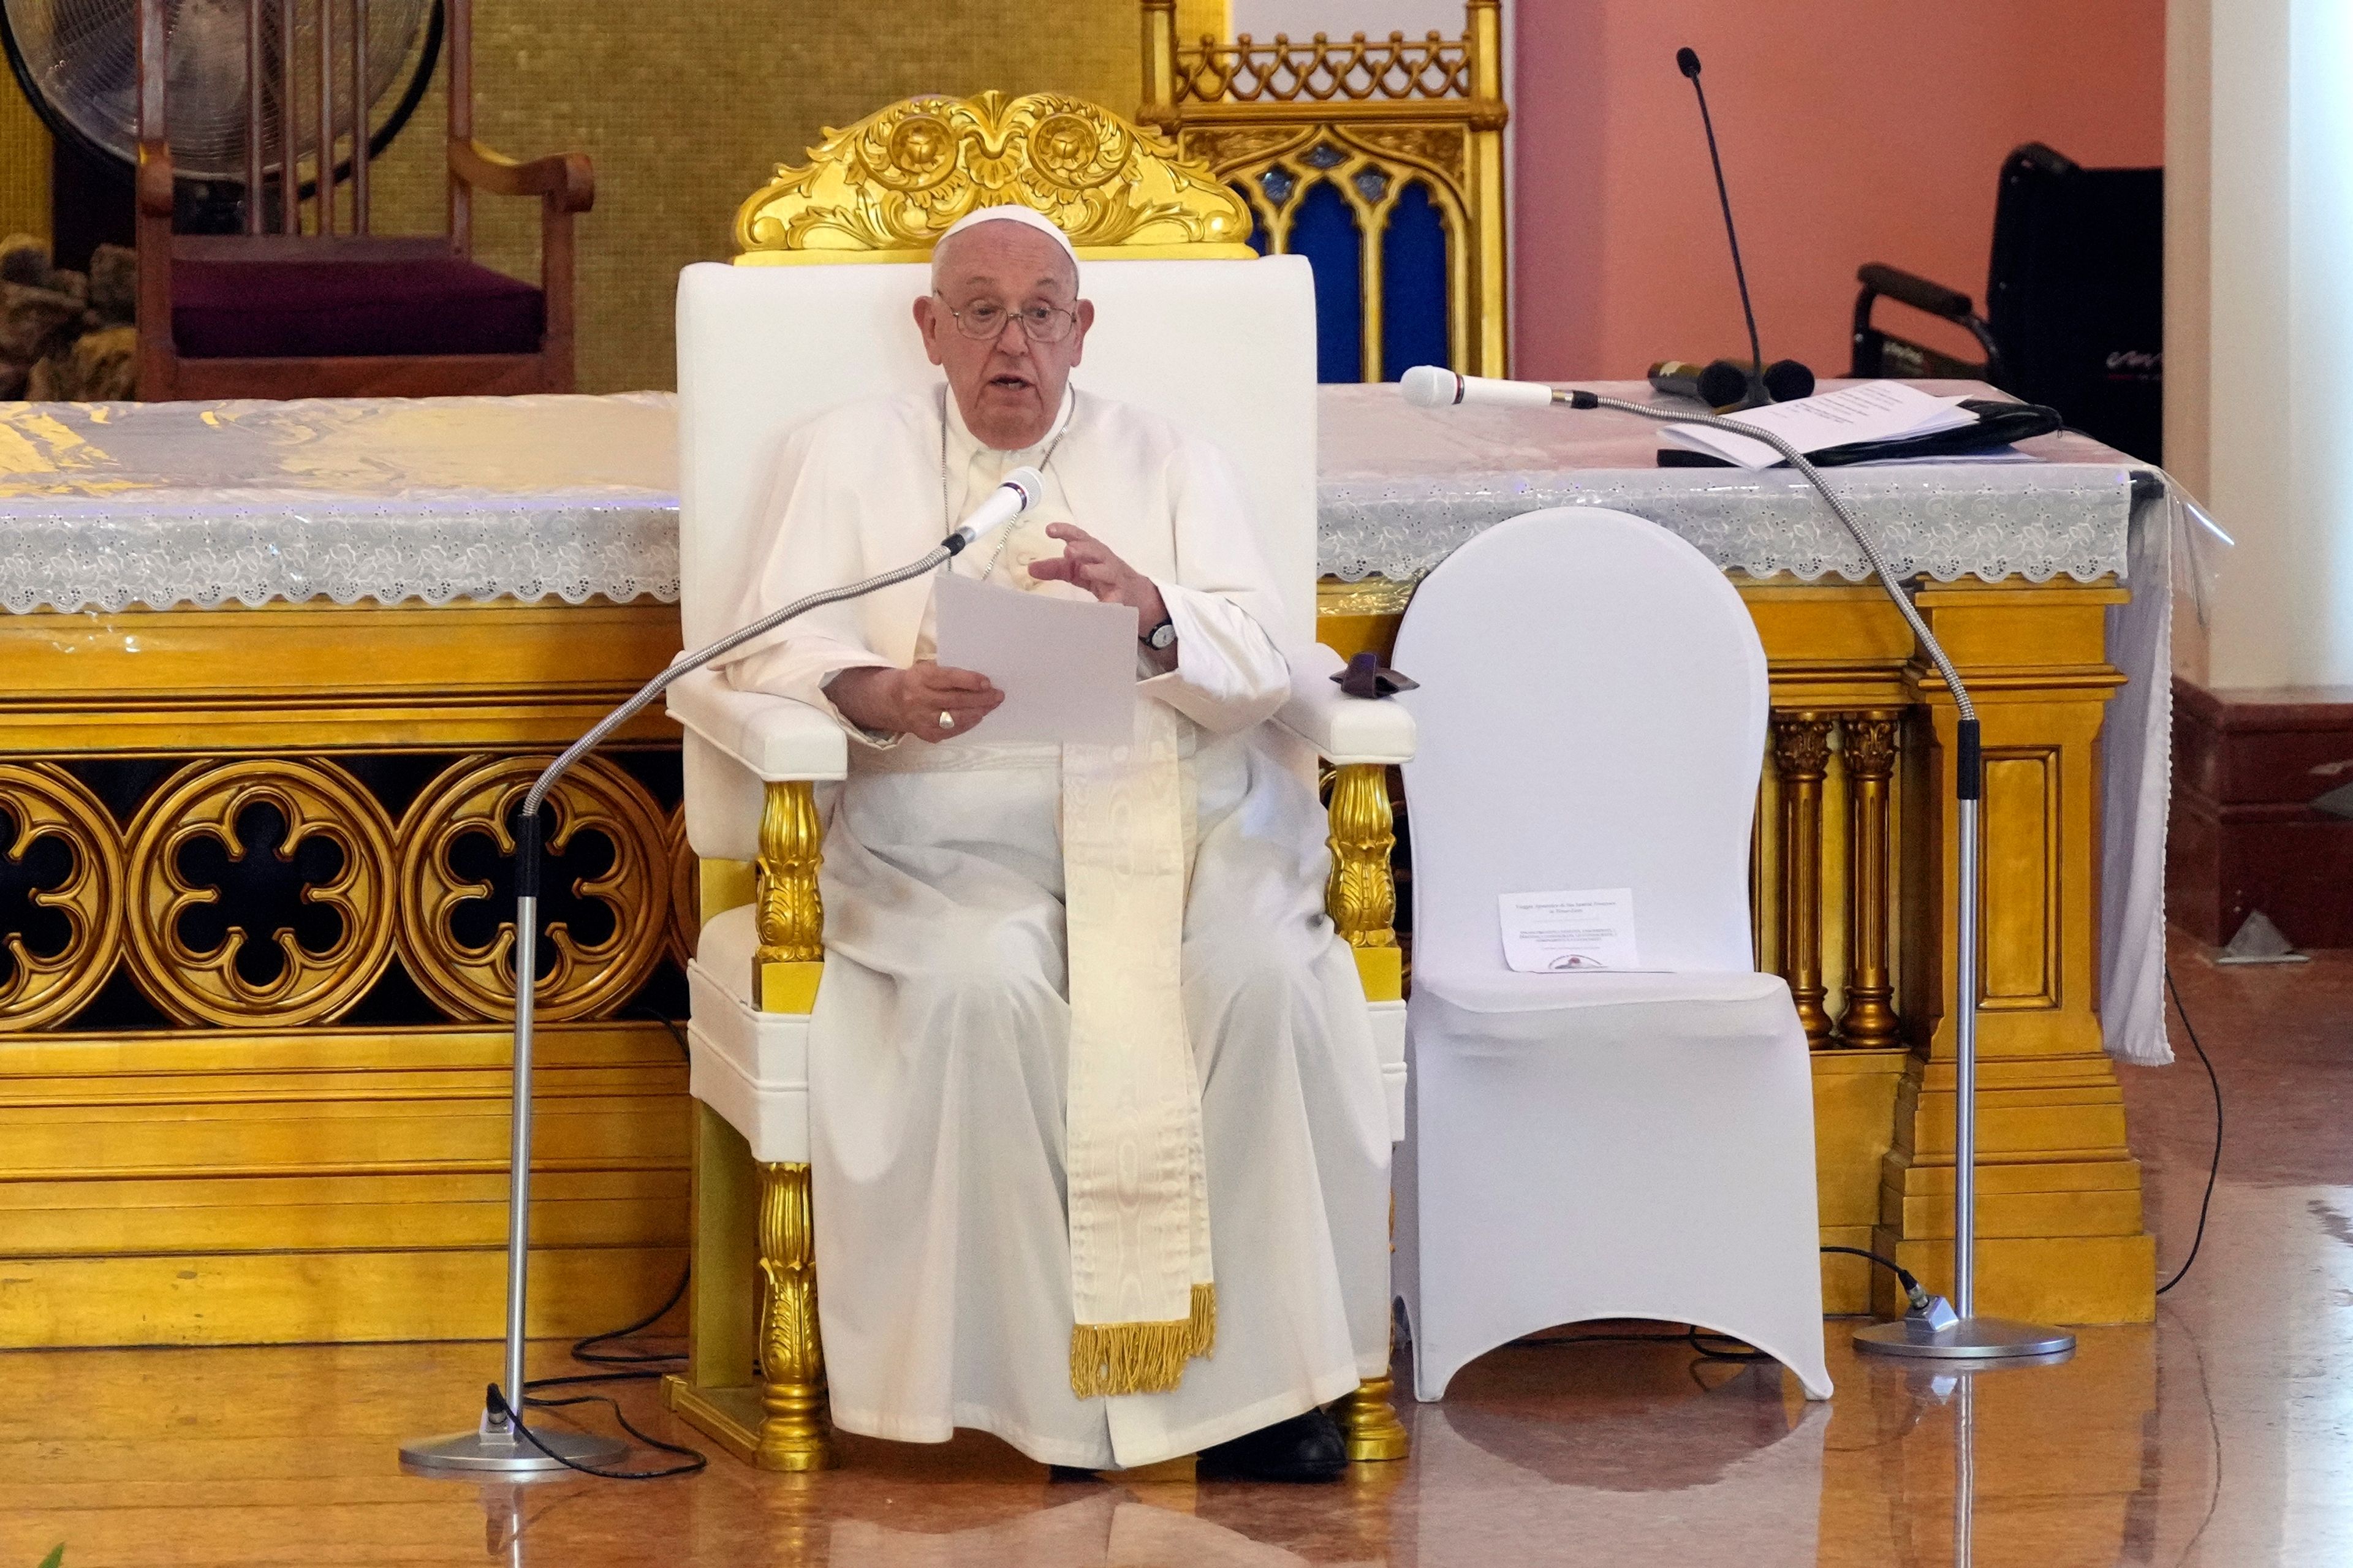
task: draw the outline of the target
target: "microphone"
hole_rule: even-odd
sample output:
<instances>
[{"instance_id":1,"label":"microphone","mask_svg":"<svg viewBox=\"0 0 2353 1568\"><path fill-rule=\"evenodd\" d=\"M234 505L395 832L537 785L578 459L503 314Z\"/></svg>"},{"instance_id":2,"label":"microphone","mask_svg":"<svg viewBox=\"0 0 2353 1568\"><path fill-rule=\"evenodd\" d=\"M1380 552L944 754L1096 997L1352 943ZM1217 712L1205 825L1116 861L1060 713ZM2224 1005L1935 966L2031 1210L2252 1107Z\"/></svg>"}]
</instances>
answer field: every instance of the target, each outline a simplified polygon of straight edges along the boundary
<instances>
[{"instance_id":1,"label":"microphone","mask_svg":"<svg viewBox=\"0 0 2353 1568\"><path fill-rule=\"evenodd\" d=\"M1810 369L1799 362L1784 359L1767 366L1763 374L1763 384L1769 397L1776 402L1788 402L1811 396L1817 383Z\"/></svg>"},{"instance_id":2,"label":"microphone","mask_svg":"<svg viewBox=\"0 0 2353 1568\"><path fill-rule=\"evenodd\" d=\"M951 554L957 553L991 531L1022 515L1042 496L1042 476L1037 468L1026 466L1009 472L995 489L943 543Z\"/></svg>"},{"instance_id":3,"label":"microphone","mask_svg":"<svg viewBox=\"0 0 2353 1568\"><path fill-rule=\"evenodd\" d=\"M681 678L804 614L913 580L936 570L977 540L1027 511L1042 494L1042 478L1037 468L1026 466L1008 474L962 525L919 558L857 582L809 594L700 648L681 654L548 763L524 795L515 826L515 980L512 1124L519 1131L511 1170L510 1215L528 1215L531 1171L528 1154L537 921L541 885L542 809L550 792L563 775ZM510 1237L509 1308L503 1395L492 1384L491 1412L530 1438L520 1414L523 1401L524 1246L519 1230Z\"/></svg>"},{"instance_id":4,"label":"microphone","mask_svg":"<svg viewBox=\"0 0 2353 1568\"><path fill-rule=\"evenodd\" d=\"M1679 72L1692 83L1698 102L1725 223L1751 353L1750 364L1744 367L1730 360L1719 360L1707 368L1718 383L1715 390L1724 390L1725 374L1742 377L1742 391L1736 398L1704 398L1716 406L1755 407L1767 401L1786 401L1812 395L1814 381L1811 372L1799 362L1784 360L1768 368L1763 360L1760 342L1715 138L1701 78L1702 64L1695 51L1685 46L1675 52Z\"/></svg>"},{"instance_id":5,"label":"microphone","mask_svg":"<svg viewBox=\"0 0 2353 1568\"><path fill-rule=\"evenodd\" d=\"M1720 358L1704 366L1689 362L1670 360L1656 362L1647 374L1653 390L1702 402L1715 408L1732 410L1757 406L1761 400L1749 397L1752 368L1727 358ZM1810 369L1799 362L1782 359L1766 367L1761 380L1766 394L1773 402L1787 402L1812 395L1816 384Z\"/></svg>"},{"instance_id":6,"label":"microphone","mask_svg":"<svg viewBox=\"0 0 2353 1568\"><path fill-rule=\"evenodd\" d=\"M1399 379L1399 391L1407 402L1418 407L1435 408L1456 405L1482 405L1521 407L1546 407L1558 399L1552 387L1544 383L1470 376L1436 365L1419 365L1408 369Z\"/></svg>"},{"instance_id":7,"label":"microphone","mask_svg":"<svg viewBox=\"0 0 2353 1568\"><path fill-rule=\"evenodd\" d=\"M1717 408L1737 405L1746 396L1749 384L1748 369L1729 359L1719 359L1704 366L1689 362L1669 360L1655 363L1647 374L1652 388L1663 394L1689 398Z\"/></svg>"}]
</instances>

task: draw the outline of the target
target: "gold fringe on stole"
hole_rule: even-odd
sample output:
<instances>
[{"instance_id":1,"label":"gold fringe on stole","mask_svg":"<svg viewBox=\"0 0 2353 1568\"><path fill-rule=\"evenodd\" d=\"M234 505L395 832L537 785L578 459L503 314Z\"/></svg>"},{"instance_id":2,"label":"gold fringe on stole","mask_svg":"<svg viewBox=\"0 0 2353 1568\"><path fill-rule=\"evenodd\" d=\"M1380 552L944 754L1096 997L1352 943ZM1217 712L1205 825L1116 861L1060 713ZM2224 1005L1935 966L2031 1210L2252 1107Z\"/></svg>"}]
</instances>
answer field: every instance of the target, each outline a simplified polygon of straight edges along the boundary
<instances>
[{"instance_id":1,"label":"gold fringe on stole","mask_svg":"<svg viewBox=\"0 0 2353 1568\"><path fill-rule=\"evenodd\" d=\"M1071 1338L1071 1379L1074 1394L1081 1398L1170 1391L1180 1384L1187 1360L1212 1354L1216 1335L1216 1294L1214 1283L1196 1283L1191 1289L1190 1318L1166 1321L1075 1325Z\"/></svg>"}]
</instances>

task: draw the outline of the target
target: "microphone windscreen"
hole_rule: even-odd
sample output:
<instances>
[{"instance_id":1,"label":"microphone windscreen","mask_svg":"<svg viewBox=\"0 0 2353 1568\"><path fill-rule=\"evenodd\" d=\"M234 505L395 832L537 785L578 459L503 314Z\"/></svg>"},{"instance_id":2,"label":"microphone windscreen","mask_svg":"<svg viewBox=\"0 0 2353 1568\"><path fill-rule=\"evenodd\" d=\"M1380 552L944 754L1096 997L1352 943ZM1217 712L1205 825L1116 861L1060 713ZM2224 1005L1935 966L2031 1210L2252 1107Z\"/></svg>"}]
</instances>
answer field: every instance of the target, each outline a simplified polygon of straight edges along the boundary
<instances>
[{"instance_id":1,"label":"microphone windscreen","mask_svg":"<svg viewBox=\"0 0 2353 1568\"><path fill-rule=\"evenodd\" d=\"M1405 371L1399 381L1400 394L1408 403L1418 407L1434 408L1451 405L1459 401L1461 384L1455 373L1441 367L1425 364L1414 366Z\"/></svg>"},{"instance_id":2,"label":"microphone windscreen","mask_svg":"<svg viewBox=\"0 0 2353 1568\"><path fill-rule=\"evenodd\" d=\"M1024 466L1008 472L1000 482L1000 487L1017 489L1021 498L1021 510L1025 511L1036 504L1042 493L1043 480L1041 472L1035 466Z\"/></svg>"},{"instance_id":3,"label":"microphone windscreen","mask_svg":"<svg viewBox=\"0 0 2353 1568\"><path fill-rule=\"evenodd\" d=\"M1684 77L1696 79L1701 71L1701 63L1694 50L1686 46L1678 49L1675 57L1678 68Z\"/></svg>"},{"instance_id":4,"label":"microphone windscreen","mask_svg":"<svg viewBox=\"0 0 2353 1568\"><path fill-rule=\"evenodd\" d=\"M1788 402L1812 396L1816 386L1815 377L1809 367L1793 360L1782 360L1768 365L1764 372L1764 383L1767 393L1774 402Z\"/></svg>"},{"instance_id":5,"label":"microphone windscreen","mask_svg":"<svg viewBox=\"0 0 2353 1568\"><path fill-rule=\"evenodd\" d=\"M1747 367L1729 359L1717 359L1701 372L1697 380L1697 392L1701 400L1713 407L1724 407L1746 401L1749 390Z\"/></svg>"}]
</instances>

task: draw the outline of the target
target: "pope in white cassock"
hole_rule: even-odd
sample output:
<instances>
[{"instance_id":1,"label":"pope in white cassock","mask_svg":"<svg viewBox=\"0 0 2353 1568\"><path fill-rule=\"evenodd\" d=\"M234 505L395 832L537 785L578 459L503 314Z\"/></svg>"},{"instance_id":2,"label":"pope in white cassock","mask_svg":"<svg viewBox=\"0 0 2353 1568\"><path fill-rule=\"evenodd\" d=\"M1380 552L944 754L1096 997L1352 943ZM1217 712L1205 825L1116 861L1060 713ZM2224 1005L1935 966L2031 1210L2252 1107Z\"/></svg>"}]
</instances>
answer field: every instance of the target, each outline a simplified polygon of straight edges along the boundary
<instances>
[{"instance_id":1,"label":"pope in white cassock","mask_svg":"<svg viewBox=\"0 0 2353 1568\"><path fill-rule=\"evenodd\" d=\"M1277 758L1264 726L1289 693L1278 595L1234 474L1219 452L1160 418L1071 386L1093 316L1068 240L1026 207L980 210L943 236L913 320L945 384L838 408L797 430L786 447L740 620L922 554L1019 465L1043 471L1039 506L948 568L1003 586L1126 605L1138 611L1136 734L1127 747L990 744L987 721L1002 697L982 675L936 664L929 578L808 616L736 655L725 669L734 686L798 698L839 715L855 737L824 847L828 963L809 1027L813 1199L821 1314L835 1421L854 1433L924 1443L980 1427L1045 1463L1095 1470L1200 1452L1205 1473L1327 1480L1345 1463L1340 1433L1321 1408L1387 1368L1388 1280L1383 1250L1334 1241L1385 1235L1389 1154L1383 1098L1355 964L1322 910L1325 827L1310 787Z\"/></svg>"}]
</instances>

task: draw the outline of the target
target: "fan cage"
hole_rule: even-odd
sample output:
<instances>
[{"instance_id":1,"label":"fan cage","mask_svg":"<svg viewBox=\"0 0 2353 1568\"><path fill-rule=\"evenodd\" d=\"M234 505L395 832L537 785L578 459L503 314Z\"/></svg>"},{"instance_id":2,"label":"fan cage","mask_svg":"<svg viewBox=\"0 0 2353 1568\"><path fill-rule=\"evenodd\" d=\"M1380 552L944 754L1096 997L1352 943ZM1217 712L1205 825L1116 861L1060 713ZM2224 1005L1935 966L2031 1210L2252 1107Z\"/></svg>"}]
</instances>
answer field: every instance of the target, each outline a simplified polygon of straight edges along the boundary
<instances>
[{"instance_id":1,"label":"fan cage","mask_svg":"<svg viewBox=\"0 0 2353 1568\"><path fill-rule=\"evenodd\" d=\"M343 184L352 173L352 0L167 0L166 127L178 180L243 187L247 180L248 5L258 7L264 59L274 64L290 37L292 47L291 89L281 102L279 71L265 68L262 81L261 170L266 191L280 185L290 120L300 200L313 197L319 164L318 17L329 16L332 179ZM130 171L136 163L139 0L0 0L0 40L21 88L51 133L103 163ZM367 21L368 161L378 159L412 116L431 86L446 28L442 0L362 0L356 9Z\"/></svg>"}]
</instances>

